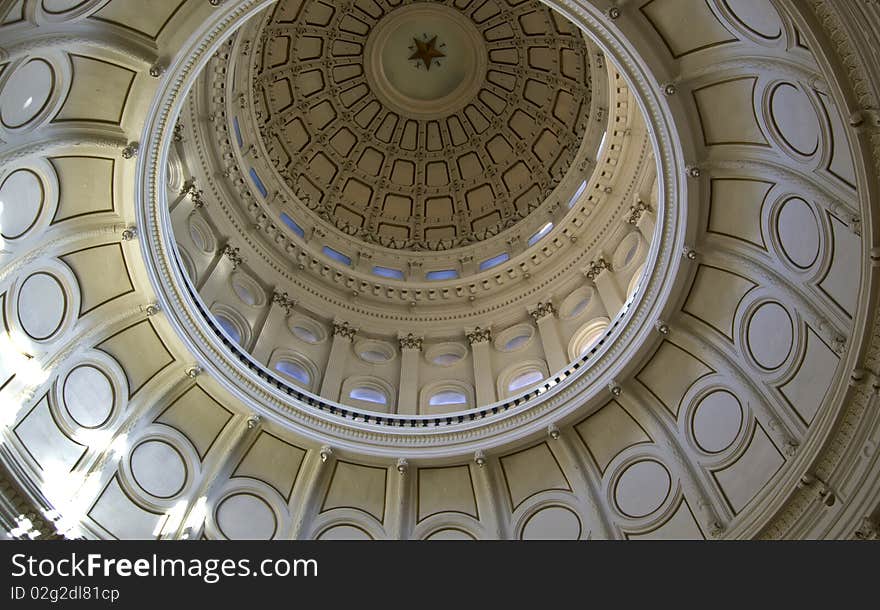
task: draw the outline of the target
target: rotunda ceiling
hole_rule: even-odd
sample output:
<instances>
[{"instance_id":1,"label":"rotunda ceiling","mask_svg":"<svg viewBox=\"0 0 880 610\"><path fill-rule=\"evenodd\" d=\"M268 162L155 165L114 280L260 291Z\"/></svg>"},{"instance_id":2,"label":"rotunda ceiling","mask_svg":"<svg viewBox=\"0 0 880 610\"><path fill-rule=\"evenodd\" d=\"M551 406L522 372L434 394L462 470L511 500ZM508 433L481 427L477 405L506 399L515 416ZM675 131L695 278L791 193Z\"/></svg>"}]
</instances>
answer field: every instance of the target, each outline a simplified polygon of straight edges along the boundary
<instances>
[{"instance_id":1,"label":"rotunda ceiling","mask_svg":"<svg viewBox=\"0 0 880 610\"><path fill-rule=\"evenodd\" d=\"M605 127L590 110L581 148L557 189L584 184L583 197L544 200L561 214L532 213L507 234L450 252L389 250L399 261L461 259L474 249L494 258L497 243L539 221L556 227L490 270L461 268L461 278L438 284L410 268L404 280L365 279L377 262L352 247L350 264L333 266L318 250L336 245L311 222L286 236L282 213L298 201L264 159L269 142L255 137L269 110L252 103L253 69L272 45L256 36L287 7L290 55L297 56L320 13L332 32L344 11L365 13L364 58L369 37L381 35L386 3L154 2L148 12L129 0L89 0L65 11L29 2L2 15L0 71L0 225L5 255L0 266L0 528L31 538L50 532L96 538L449 538L686 539L878 537L880 315L877 309L877 73L868 50L880 12L866 4L755 0L647 0L608 7L584 0L545 0L570 14L608 53L607 80L596 79L600 55L590 55L591 108L608 103L607 139L593 175L572 180L579 158ZM449 40L470 36L463 22L410 30L404 17L386 36L413 39L402 56L376 57L361 79L386 78L386 90L371 86L387 113L395 113L393 96L413 97L410 121L428 125L431 111L471 87L468 54L459 54L462 70L428 89L393 73L404 66L427 78L454 56ZM490 21L526 30L528 9L553 17L538 2L510 9L509 20L477 13L491 2L458 0L477 30ZM330 127L310 134L327 140L304 151L335 159ZM330 57L322 78L357 60ZM32 79L36 65L49 67L53 79Z\"/></svg>"},{"instance_id":2,"label":"rotunda ceiling","mask_svg":"<svg viewBox=\"0 0 880 610\"><path fill-rule=\"evenodd\" d=\"M259 133L278 176L300 203L344 233L388 248L412 250L445 250L484 240L516 224L540 206L571 169L583 146L592 107L592 77L589 56L595 49L566 18L542 4L423 2L401 5L363 0L340 6L316 0L282 0L267 20L252 58L254 106ZM599 147L599 132L586 146L593 152Z\"/></svg>"}]
</instances>

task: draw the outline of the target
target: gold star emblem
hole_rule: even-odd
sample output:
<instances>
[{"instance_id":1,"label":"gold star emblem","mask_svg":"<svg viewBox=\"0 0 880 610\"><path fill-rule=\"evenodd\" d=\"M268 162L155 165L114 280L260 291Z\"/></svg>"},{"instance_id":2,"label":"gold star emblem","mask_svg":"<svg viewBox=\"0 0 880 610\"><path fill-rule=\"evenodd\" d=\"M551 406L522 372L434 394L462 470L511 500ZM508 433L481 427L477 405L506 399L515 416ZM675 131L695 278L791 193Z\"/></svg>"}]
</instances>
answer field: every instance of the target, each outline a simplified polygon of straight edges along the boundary
<instances>
[{"instance_id":1,"label":"gold star emblem","mask_svg":"<svg viewBox=\"0 0 880 610\"><path fill-rule=\"evenodd\" d=\"M434 36L431 40L427 41L420 40L416 38L413 39L417 50L411 55L409 59L423 62L428 71L434 62L438 59L446 57L444 53L436 48L437 36Z\"/></svg>"}]
</instances>

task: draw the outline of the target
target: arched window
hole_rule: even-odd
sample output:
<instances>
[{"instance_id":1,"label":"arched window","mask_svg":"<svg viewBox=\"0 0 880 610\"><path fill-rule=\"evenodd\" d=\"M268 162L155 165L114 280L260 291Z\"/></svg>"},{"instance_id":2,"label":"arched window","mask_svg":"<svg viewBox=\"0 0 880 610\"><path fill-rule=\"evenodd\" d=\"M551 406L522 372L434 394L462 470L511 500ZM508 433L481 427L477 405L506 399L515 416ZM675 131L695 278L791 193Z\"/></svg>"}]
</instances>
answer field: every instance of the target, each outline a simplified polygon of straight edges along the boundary
<instances>
[{"instance_id":1,"label":"arched window","mask_svg":"<svg viewBox=\"0 0 880 610\"><path fill-rule=\"evenodd\" d=\"M309 391L313 391L319 378L319 373L317 368L311 360L298 352L286 349L279 349L271 354L269 361L269 367L278 373L287 380Z\"/></svg>"},{"instance_id":2,"label":"arched window","mask_svg":"<svg viewBox=\"0 0 880 610\"><path fill-rule=\"evenodd\" d=\"M281 360L275 364L275 369L288 377L300 382L303 385L308 386L311 381L311 377L307 371L299 364L286 360Z\"/></svg>"},{"instance_id":3,"label":"arched window","mask_svg":"<svg viewBox=\"0 0 880 610\"><path fill-rule=\"evenodd\" d=\"M497 388L499 397L509 397L522 394L542 382L549 376L546 363L542 360L525 360L514 364L507 368L497 378Z\"/></svg>"},{"instance_id":4,"label":"arched window","mask_svg":"<svg viewBox=\"0 0 880 610\"><path fill-rule=\"evenodd\" d=\"M215 316L218 324L227 336L234 342L240 344L242 338L241 333L236 324L232 322L229 318L221 314Z\"/></svg>"},{"instance_id":5,"label":"arched window","mask_svg":"<svg viewBox=\"0 0 880 610\"><path fill-rule=\"evenodd\" d=\"M275 370L294 380L299 382L303 386L309 387L311 383L311 375L300 364L286 360L281 360L275 364Z\"/></svg>"},{"instance_id":6,"label":"arched window","mask_svg":"<svg viewBox=\"0 0 880 610\"><path fill-rule=\"evenodd\" d=\"M195 283L197 280L195 267L189 254L182 245L178 241L177 246L178 254L184 270L191 282Z\"/></svg>"},{"instance_id":7,"label":"arched window","mask_svg":"<svg viewBox=\"0 0 880 610\"><path fill-rule=\"evenodd\" d=\"M590 350L604 335L609 325L610 321L606 318L597 318L588 322L579 329L573 336L569 345L569 356L572 361L581 358L587 354Z\"/></svg>"},{"instance_id":8,"label":"arched window","mask_svg":"<svg viewBox=\"0 0 880 610\"><path fill-rule=\"evenodd\" d=\"M349 393L349 398L381 405L387 405L388 401L388 397L384 391L366 386L358 386L351 389Z\"/></svg>"},{"instance_id":9,"label":"arched window","mask_svg":"<svg viewBox=\"0 0 880 610\"><path fill-rule=\"evenodd\" d=\"M627 291L627 299L631 298L639 288L642 282L645 269L645 264L642 265L634 274L629 284Z\"/></svg>"},{"instance_id":10,"label":"arched window","mask_svg":"<svg viewBox=\"0 0 880 610\"><path fill-rule=\"evenodd\" d=\"M507 388L509 393L514 393L518 391L532 386L544 380L544 374L539 371L533 370L522 373L518 375L508 382Z\"/></svg>"},{"instance_id":11,"label":"arched window","mask_svg":"<svg viewBox=\"0 0 880 610\"><path fill-rule=\"evenodd\" d=\"M230 340L242 346L247 346L250 337L249 333L250 329L247 320L234 309L226 305L220 304L215 304L211 309L213 315L217 323Z\"/></svg>"},{"instance_id":12,"label":"arched window","mask_svg":"<svg viewBox=\"0 0 880 610\"><path fill-rule=\"evenodd\" d=\"M360 407L366 410L382 412L389 412L394 404L395 396L392 386L382 378L367 376L359 376L346 379L342 386L340 402L356 407Z\"/></svg>"},{"instance_id":13,"label":"arched window","mask_svg":"<svg viewBox=\"0 0 880 610\"><path fill-rule=\"evenodd\" d=\"M449 390L436 393L429 398L429 406L448 406L452 405L459 406L463 406L467 404L467 396L461 392L452 390Z\"/></svg>"},{"instance_id":14,"label":"arched window","mask_svg":"<svg viewBox=\"0 0 880 610\"><path fill-rule=\"evenodd\" d=\"M420 407L419 412L423 414L430 414L447 413L466 410L475 407L473 388L468 384L455 380L445 380L431 383L423 387L420 393Z\"/></svg>"}]
</instances>

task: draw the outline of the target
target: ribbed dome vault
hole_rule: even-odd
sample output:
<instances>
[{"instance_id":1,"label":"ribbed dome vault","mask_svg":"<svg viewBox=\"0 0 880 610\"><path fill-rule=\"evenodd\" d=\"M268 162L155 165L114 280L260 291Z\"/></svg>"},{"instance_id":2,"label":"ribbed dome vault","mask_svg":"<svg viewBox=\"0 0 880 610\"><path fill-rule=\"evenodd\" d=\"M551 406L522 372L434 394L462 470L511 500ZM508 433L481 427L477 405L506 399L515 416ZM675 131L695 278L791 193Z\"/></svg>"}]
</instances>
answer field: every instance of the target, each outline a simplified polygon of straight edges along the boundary
<instances>
[{"instance_id":1,"label":"ribbed dome vault","mask_svg":"<svg viewBox=\"0 0 880 610\"><path fill-rule=\"evenodd\" d=\"M259 131L278 177L303 205L346 233L391 248L443 250L498 234L540 206L570 169L583 145L596 152L599 134L588 145L583 144L591 109L591 46L572 23L547 7L530 3L465 5L449 2L422 2L400 6L361 2L340 8L318 0L279 2L263 26L251 57L243 56L236 70L252 69ZM433 42L437 58L417 59L418 45Z\"/></svg>"}]
</instances>

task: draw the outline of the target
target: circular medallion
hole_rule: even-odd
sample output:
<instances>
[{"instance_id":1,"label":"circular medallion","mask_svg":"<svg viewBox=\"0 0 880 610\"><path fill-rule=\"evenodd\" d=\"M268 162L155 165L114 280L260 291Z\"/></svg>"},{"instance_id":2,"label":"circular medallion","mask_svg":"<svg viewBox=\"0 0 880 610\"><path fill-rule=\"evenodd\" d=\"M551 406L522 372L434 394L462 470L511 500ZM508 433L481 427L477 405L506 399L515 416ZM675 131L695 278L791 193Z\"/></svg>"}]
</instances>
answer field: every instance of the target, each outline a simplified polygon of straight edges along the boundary
<instances>
[{"instance_id":1,"label":"circular medallion","mask_svg":"<svg viewBox=\"0 0 880 610\"><path fill-rule=\"evenodd\" d=\"M487 53L479 31L467 16L451 7L432 3L415 3L392 12L378 24L368 38L365 51L365 73L369 84L379 99L389 107L405 115L423 118L442 117L461 109L471 101L480 89L486 75Z\"/></svg>"}]
</instances>

